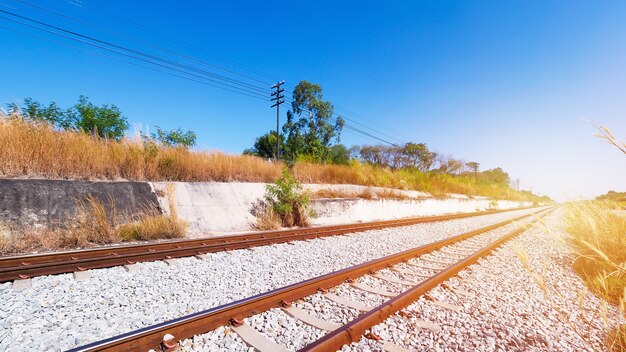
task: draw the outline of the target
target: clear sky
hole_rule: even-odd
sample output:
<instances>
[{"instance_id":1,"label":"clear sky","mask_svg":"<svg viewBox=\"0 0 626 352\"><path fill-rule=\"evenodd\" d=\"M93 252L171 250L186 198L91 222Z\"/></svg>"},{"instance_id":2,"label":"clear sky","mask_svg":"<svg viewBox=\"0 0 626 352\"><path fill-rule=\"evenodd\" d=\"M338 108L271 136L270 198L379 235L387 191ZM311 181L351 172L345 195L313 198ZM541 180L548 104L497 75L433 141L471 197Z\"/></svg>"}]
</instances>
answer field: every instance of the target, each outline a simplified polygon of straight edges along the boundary
<instances>
[{"instance_id":1,"label":"clear sky","mask_svg":"<svg viewBox=\"0 0 626 352\"><path fill-rule=\"evenodd\" d=\"M214 1L115 1L74 0L36 1L0 0L0 9L196 67L199 61L222 68L199 66L206 70L266 88L277 80L285 80L291 88L302 78L323 85L325 98L336 104L336 112L378 132L385 140L425 142L431 149L481 164L481 168L502 167L525 188L563 200L573 197L589 197L611 190L626 191L626 157L593 136L594 130L588 119L607 126L626 139L626 1L312 1L308 2ZM200 149L214 149L236 153L251 145L256 137L275 127L275 113L267 102L126 63L133 60L12 22L7 14L0 14L0 103L19 102L28 96L43 102L55 101L64 108L74 103L82 93L98 104L116 103L135 128L164 127L197 130ZM345 131L343 144L378 143L368 137ZM37 9L27 4L36 5L83 22L79 22ZM144 43L171 50L165 53Z\"/></svg>"}]
</instances>

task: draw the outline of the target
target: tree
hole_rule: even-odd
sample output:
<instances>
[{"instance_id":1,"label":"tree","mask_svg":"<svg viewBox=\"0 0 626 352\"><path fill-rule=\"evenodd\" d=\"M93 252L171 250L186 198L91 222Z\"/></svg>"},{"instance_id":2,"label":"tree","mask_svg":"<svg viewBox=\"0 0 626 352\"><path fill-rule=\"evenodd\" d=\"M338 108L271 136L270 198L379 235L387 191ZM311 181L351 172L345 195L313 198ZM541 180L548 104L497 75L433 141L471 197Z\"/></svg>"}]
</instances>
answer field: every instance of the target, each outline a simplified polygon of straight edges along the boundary
<instances>
[{"instance_id":1,"label":"tree","mask_svg":"<svg viewBox=\"0 0 626 352\"><path fill-rule=\"evenodd\" d=\"M46 107L31 98L26 98L24 101L24 106L21 110L22 115L28 119L45 121L59 127L65 128L69 127L68 122L62 109L60 109L56 103L52 102ZM16 106L12 108L14 111L18 110Z\"/></svg>"},{"instance_id":2,"label":"tree","mask_svg":"<svg viewBox=\"0 0 626 352\"><path fill-rule=\"evenodd\" d=\"M267 133L256 139L253 147L249 149L244 150L243 154L256 156L264 158L272 158L275 156L276 144L276 131L271 131ZM280 137L281 151L285 150L284 138L282 134Z\"/></svg>"},{"instance_id":3,"label":"tree","mask_svg":"<svg viewBox=\"0 0 626 352\"><path fill-rule=\"evenodd\" d=\"M350 152L346 146L342 144L337 144L330 147L330 160L332 164L343 165L348 165L351 159Z\"/></svg>"},{"instance_id":4,"label":"tree","mask_svg":"<svg viewBox=\"0 0 626 352\"><path fill-rule=\"evenodd\" d=\"M508 174L503 170L499 167L493 169L487 170L480 173L480 178L489 183L508 185L510 184L510 178Z\"/></svg>"},{"instance_id":5,"label":"tree","mask_svg":"<svg viewBox=\"0 0 626 352\"><path fill-rule=\"evenodd\" d=\"M465 164L462 160L455 159L451 156L439 155L437 157L437 163L439 164L438 171L442 173L446 173L452 175L457 175L463 168Z\"/></svg>"},{"instance_id":6,"label":"tree","mask_svg":"<svg viewBox=\"0 0 626 352\"><path fill-rule=\"evenodd\" d=\"M126 119L115 105L105 105L98 107L89 102L88 98L81 95L77 103L72 107L64 111L53 101L47 107L29 97L25 99L23 107L21 109L15 104L9 106L10 115L15 115L20 112L24 118L36 121L43 121L49 123L58 128L79 130L106 138L117 140L122 138L129 125Z\"/></svg>"},{"instance_id":7,"label":"tree","mask_svg":"<svg viewBox=\"0 0 626 352\"><path fill-rule=\"evenodd\" d=\"M474 179L476 180L478 171L480 166L481 165L477 162L467 162L466 165L469 169L473 171L474 175Z\"/></svg>"},{"instance_id":8,"label":"tree","mask_svg":"<svg viewBox=\"0 0 626 352\"><path fill-rule=\"evenodd\" d=\"M437 154L428 150L426 144L422 143L414 143L410 142L405 144L402 148L399 148L400 153L406 161L404 166L408 166L417 168L423 172L428 171L432 166L436 158Z\"/></svg>"},{"instance_id":9,"label":"tree","mask_svg":"<svg viewBox=\"0 0 626 352\"><path fill-rule=\"evenodd\" d=\"M330 158L330 145L334 138L339 143L342 129L345 123L342 117L337 117L334 124L330 121L335 109L329 101L323 101L321 86L302 80L294 89L292 107L287 113L287 121L283 127L283 131L286 136L285 152L284 159L294 161L303 156L311 160L319 162L327 162Z\"/></svg>"},{"instance_id":10,"label":"tree","mask_svg":"<svg viewBox=\"0 0 626 352\"><path fill-rule=\"evenodd\" d=\"M192 130L184 131L180 128L173 130L165 131L167 130L162 130L159 126L155 126L156 128L156 133L152 133L152 138L157 141L167 146L174 147L182 147L189 148L195 146L197 137L196 133Z\"/></svg>"},{"instance_id":11,"label":"tree","mask_svg":"<svg viewBox=\"0 0 626 352\"><path fill-rule=\"evenodd\" d=\"M124 135L129 126L126 118L122 116L121 111L114 105L105 105L98 107L91 103L86 96L81 95L78 102L65 113L66 125L101 137L116 140L120 140Z\"/></svg>"}]
</instances>

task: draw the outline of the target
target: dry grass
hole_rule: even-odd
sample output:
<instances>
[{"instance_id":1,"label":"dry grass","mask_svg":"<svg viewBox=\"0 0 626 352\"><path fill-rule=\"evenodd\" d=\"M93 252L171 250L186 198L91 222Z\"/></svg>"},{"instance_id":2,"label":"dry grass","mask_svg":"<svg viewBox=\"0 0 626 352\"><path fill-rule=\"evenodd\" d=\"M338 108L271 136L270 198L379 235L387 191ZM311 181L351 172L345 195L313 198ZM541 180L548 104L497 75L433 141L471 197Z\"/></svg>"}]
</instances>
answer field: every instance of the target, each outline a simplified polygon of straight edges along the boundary
<instances>
[{"instance_id":1,"label":"dry grass","mask_svg":"<svg viewBox=\"0 0 626 352\"><path fill-rule=\"evenodd\" d=\"M567 231L570 235L569 240L577 256L573 266L577 273L584 279L591 290L597 294L616 304L624 304L626 285L626 218L612 212L613 206L610 202L590 201L567 203L564 219L567 225Z\"/></svg>"},{"instance_id":2,"label":"dry grass","mask_svg":"<svg viewBox=\"0 0 626 352\"><path fill-rule=\"evenodd\" d=\"M266 202L261 200L253 205L251 212L254 217L255 215L255 222L251 224L251 227L256 230L266 231L269 230L275 230L280 229L282 225L280 217L276 213Z\"/></svg>"},{"instance_id":3,"label":"dry grass","mask_svg":"<svg viewBox=\"0 0 626 352\"><path fill-rule=\"evenodd\" d=\"M174 203L170 201L170 213L162 216L157 210L147 208L141 215L131 219L122 214L118 214L112 202L106 206L94 198L89 197L78 203L78 213L73 224L65 228L39 228L17 229L10 231L6 228L0 235L0 255L11 255L36 252L85 248L128 241L180 238L185 236L187 224L177 217Z\"/></svg>"},{"instance_id":4,"label":"dry grass","mask_svg":"<svg viewBox=\"0 0 626 352\"><path fill-rule=\"evenodd\" d=\"M217 153L194 152L181 148L163 148L144 144L137 140L124 140L119 142L93 137L85 133L65 131L57 131L45 124L28 122L20 119L0 119L0 175L7 177L21 177L25 176L68 179L106 179L198 181L234 181L265 182L273 180L280 175L280 166L249 156L234 156Z\"/></svg>"},{"instance_id":5,"label":"dry grass","mask_svg":"<svg viewBox=\"0 0 626 352\"><path fill-rule=\"evenodd\" d=\"M573 265L574 270L578 273L592 292L612 303L620 306L621 312L626 312L626 217L618 215L612 212L615 207L614 203L603 201L583 201L566 204L564 220L567 226L567 231L570 236L569 241L577 257ZM626 351L626 326L622 325L610 331L607 335L607 347L609 351Z\"/></svg>"},{"instance_id":6,"label":"dry grass","mask_svg":"<svg viewBox=\"0 0 626 352\"><path fill-rule=\"evenodd\" d=\"M0 117L0 177L36 177L58 179L79 179L167 181L272 182L281 175L282 164L270 162L256 157L240 155L228 155L216 152L204 152L158 146L153 144L144 144L141 140L125 139L119 142L98 138L80 132L58 131L43 123L36 123L16 117ZM351 184L423 191L438 195L453 193L488 196L500 199L529 200L528 195L515 192L505 185L479 184L471 177L402 170L392 170L354 162L350 165L323 165L300 162L295 165L295 176L303 183Z\"/></svg>"},{"instance_id":7,"label":"dry grass","mask_svg":"<svg viewBox=\"0 0 626 352\"><path fill-rule=\"evenodd\" d=\"M388 199L401 200L416 199L398 191L389 189L375 190L374 192L371 188L367 188L359 192L354 192L337 190L327 189L322 189L312 193L311 196L314 199L336 199L340 198L345 199L353 199L358 198L370 200L373 199Z\"/></svg>"}]
</instances>

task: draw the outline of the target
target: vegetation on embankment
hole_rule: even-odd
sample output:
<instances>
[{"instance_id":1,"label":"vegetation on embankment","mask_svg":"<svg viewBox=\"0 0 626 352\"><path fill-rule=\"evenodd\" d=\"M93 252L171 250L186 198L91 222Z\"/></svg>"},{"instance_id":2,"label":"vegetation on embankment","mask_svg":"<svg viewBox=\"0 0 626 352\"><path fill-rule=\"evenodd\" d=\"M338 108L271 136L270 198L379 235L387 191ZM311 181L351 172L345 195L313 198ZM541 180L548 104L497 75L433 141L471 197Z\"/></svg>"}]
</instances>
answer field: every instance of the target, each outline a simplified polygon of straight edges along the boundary
<instances>
[{"instance_id":1,"label":"vegetation on embankment","mask_svg":"<svg viewBox=\"0 0 626 352\"><path fill-rule=\"evenodd\" d=\"M590 291L612 303L620 306L622 312L626 312L626 216L616 214L612 211L616 208L615 202L594 200L574 202L566 204L564 218L569 241L576 257L573 264L573 268L584 281ZM607 343L609 351L626 351L626 324L609 332L607 336Z\"/></svg>"},{"instance_id":2,"label":"vegetation on embankment","mask_svg":"<svg viewBox=\"0 0 626 352\"><path fill-rule=\"evenodd\" d=\"M178 238L185 237L187 224L178 218L173 195L173 188L168 188L169 213L165 215L155 209L147 208L139 215L132 217L117 211L113 201L106 205L91 196L78 202L78 211L74 220L65 224L64 228L53 228L49 227L37 228L0 228L0 255L12 255L16 254L92 247L123 242Z\"/></svg>"},{"instance_id":3,"label":"vegetation on embankment","mask_svg":"<svg viewBox=\"0 0 626 352\"><path fill-rule=\"evenodd\" d=\"M171 146L151 140L123 138L116 140L76 130L60 130L49 123L30 120L14 115L0 118L0 177L34 177L60 179L79 179L165 181L211 181L272 182L280 177L282 164L270 162L262 158L245 155L229 155L217 152L202 152L179 146ZM437 195L448 193L485 196L502 199L537 201L549 201L549 198L540 198L528 192L516 192L504 183L478 178L471 174L453 175L431 171L425 172L413 169L394 169L372 165L354 160L348 165L316 164L305 162L297 162L294 167L296 177L303 183L352 184L424 191Z\"/></svg>"}]
</instances>

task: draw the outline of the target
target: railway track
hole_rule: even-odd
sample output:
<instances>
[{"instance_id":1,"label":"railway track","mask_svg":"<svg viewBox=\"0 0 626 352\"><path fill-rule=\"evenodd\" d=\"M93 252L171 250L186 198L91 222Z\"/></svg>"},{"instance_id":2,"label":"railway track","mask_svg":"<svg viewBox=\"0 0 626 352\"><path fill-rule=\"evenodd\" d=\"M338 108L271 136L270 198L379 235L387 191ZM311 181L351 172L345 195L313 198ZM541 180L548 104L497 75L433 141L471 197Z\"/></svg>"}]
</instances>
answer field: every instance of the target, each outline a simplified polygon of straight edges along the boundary
<instances>
[{"instance_id":1,"label":"railway track","mask_svg":"<svg viewBox=\"0 0 626 352\"><path fill-rule=\"evenodd\" d=\"M529 226L553 210L547 209L498 223L439 241L297 283L238 301L144 328L73 349L72 352L101 351L124 351L173 350L180 341L228 325L248 344L261 351L286 351L285 347L268 339L252 327L244 323L244 319L278 307L292 317L327 333L318 340L303 347L301 351L334 351L365 336L372 339L379 339L376 335L366 332L373 326L382 322L391 315L402 310L433 288L445 281L507 241L524 232L527 226L514 226L513 230L502 236L491 232L520 221ZM291 303L318 293L330 301L360 311L360 315L342 326L325 321ZM384 297L383 303L377 306L368 306L332 292L337 286ZM392 292L368 284L372 278L396 287L404 287L398 292ZM389 351L403 351L401 347L386 343L384 348ZM444 302L432 302L445 308L455 309Z\"/></svg>"},{"instance_id":2,"label":"railway track","mask_svg":"<svg viewBox=\"0 0 626 352\"><path fill-rule=\"evenodd\" d=\"M465 218L482 215L486 215L504 212L509 210L490 211L392 220L341 225L249 233L227 236L193 239L173 240L140 244L112 246L87 249L15 256L0 257L0 283L14 280L27 279L38 276L77 272L95 269L134 264L138 262L154 261L193 256L215 252L249 248L258 246L337 235L370 230ZM519 210L524 208L512 209Z\"/></svg>"}]
</instances>

